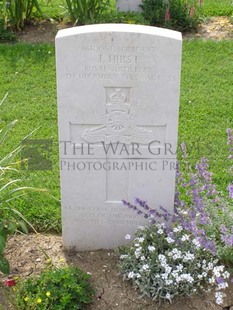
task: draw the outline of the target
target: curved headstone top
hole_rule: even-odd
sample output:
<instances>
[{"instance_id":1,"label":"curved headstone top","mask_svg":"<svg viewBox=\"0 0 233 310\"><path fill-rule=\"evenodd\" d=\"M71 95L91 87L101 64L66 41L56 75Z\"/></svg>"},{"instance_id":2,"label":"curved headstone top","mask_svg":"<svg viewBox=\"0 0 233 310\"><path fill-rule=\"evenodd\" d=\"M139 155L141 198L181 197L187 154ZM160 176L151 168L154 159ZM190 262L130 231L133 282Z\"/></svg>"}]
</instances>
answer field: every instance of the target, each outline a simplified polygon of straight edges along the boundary
<instances>
[{"instance_id":1,"label":"curved headstone top","mask_svg":"<svg viewBox=\"0 0 233 310\"><path fill-rule=\"evenodd\" d=\"M180 32L168 29L156 27L142 25L128 24L97 24L93 25L90 25L80 26L64 29L61 30L57 32L56 39L58 39L64 37L83 34L91 33L110 32L121 32L126 33L124 32L132 33L145 34L159 36L177 40L182 40L182 35Z\"/></svg>"}]
</instances>

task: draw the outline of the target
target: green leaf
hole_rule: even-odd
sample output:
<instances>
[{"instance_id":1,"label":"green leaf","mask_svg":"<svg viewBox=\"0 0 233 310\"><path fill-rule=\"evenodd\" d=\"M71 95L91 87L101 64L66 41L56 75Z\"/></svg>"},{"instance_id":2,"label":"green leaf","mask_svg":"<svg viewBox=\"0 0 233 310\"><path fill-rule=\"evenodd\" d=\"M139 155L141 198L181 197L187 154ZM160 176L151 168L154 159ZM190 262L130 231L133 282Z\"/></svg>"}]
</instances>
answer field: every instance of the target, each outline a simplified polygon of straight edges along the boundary
<instances>
[{"instance_id":1,"label":"green leaf","mask_svg":"<svg viewBox=\"0 0 233 310\"><path fill-rule=\"evenodd\" d=\"M3 254L6 244L6 235L1 233L0 236L0 255Z\"/></svg>"},{"instance_id":2,"label":"green leaf","mask_svg":"<svg viewBox=\"0 0 233 310\"><path fill-rule=\"evenodd\" d=\"M9 274L10 268L9 263L6 258L4 258L1 254L0 257L0 271L5 274Z\"/></svg>"},{"instance_id":3,"label":"green leaf","mask_svg":"<svg viewBox=\"0 0 233 310\"><path fill-rule=\"evenodd\" d=\"M19 220L18 225L20 229L20 230L26 234L28 234L28 229L25 222L24 221L20 221Z\"/></svg>"},{"instance_id":4,"label":"green leaf","mask_svg":"<svg viewBox=\"0 0 233 310\"><path fill-rule=\"evenodd\" d=\"M8 228L8 233L11 235L12 234L16 231L17 227L16 223L10 222L8 224L7 230Z\"/></svg>"}]
</instances>

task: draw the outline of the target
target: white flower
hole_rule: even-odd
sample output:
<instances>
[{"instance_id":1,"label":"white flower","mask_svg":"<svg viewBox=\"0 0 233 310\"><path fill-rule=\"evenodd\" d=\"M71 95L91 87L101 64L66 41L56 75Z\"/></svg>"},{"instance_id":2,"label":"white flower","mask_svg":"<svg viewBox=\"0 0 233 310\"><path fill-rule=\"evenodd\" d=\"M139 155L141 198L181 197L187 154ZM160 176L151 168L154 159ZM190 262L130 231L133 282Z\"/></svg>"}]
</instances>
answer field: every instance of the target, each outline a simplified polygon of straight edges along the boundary
<instances>
[{"instance_id":1,"label":"white flower","mask_svg":"<svg viewBox=\"0 0 233 310\"><path fill-rule=\"evenodd\" d=\"M215 279L216 278L212 277L207 281L211 284L214 284L215 283Z\"/></svg>"},{"instance_id":2,"label":"white flower","mask_svg":"<svg viewBox=\"0 0 233 310\"><path fill-rule=\"evenodd\" d=\"M178 277L178 271L177 270L173 270L171 274L173 277L175 281Z\"/></svg>"},{"instance_id":3,"label":"white flower","mask_svg":"<svg viewBox=\"0 0 233 310\"><path fill-rule=\"evenodd\" d=\"M208 263L208 270L212 270L214 266L213 263Z\"/></svg>"},{"instance_id":4,"label":"white flower","mask_svg":"<svg viewBox=\"0 0 233 310\"><path fill-rule=\"evenodd\" d=\"M122 255L121 254L120 259L122 259L128 258L128 255L124 254L126 255Z\"/></svg>"},{"instance_id":5,"label":"white flower","mask_svg":"<svg viewBox=\"0 0 233 310\"><path fill-rule=\"evenodd\" d=\"M138 226L138 229L141 230L145 230L145 226Z\"/></svg>"},{"instance_id":6,"label":"white flower","mask_svg":"<svg viewBox=\"0 0 233 310\"><path fill-rule=\"evenodd\" d=\"M132 270L131 272L128 273L128 278L130 279L134 278L135 274Z\"/></svg>"},{"instance_id":7,"label":"white flower","mask_svg":"<svg viewBox=\"0 0 233 310\"><path fill-rule=\"evenodd\" d=\"M183 229L180 225L178 226L173 228L173 232L178 233L176 232L181 232Z\"/></svg>"},{"instance_id":8,"label":"white flower","mask_svg":"<svg viewBox=\"0 0 233 310\"><path fill-rule=\"evenodd\" d=\"M141 253L142 247L138 247L135 251L134 253L137 259L141 256Z\"/></svg>"},{"instance_id":9,"label":"white flower","mask_svg":"<svg viewBox=\"0 0 233 310\"><path fill-rule=\"evenodd\" d=\"M128 240L132 239L131 238L131 235L127 234L126 236L125 234L125 239Z\"/></svg>"},{"instance_id":10,"label":"white flower","mask_svg":"<svg viewBox=\"0 0 233 310\"><path fill-rule=\"evenodd\" d=\"M151 252L154 252L155 251L155 247L153 246L148 246L148 250Z\"/></svg>"},{"instance_id":11,"label":"white flower","mask_svg":"<svg viewBox=\"0 0 233 310\"><path fill-rule=\"evenodd\" d=\"M194 244L196 248L200 248L200 246L201 246L199 241L197 239L193 239L192 243Z\"/></svg>"},{"instance_id":12,"label":"white flower","mask_svg":"<svg viewBox=\"0 0 233 310\"><path fill-rule=\"evenodd\" d=\"M165 232L161 229L160 229L156 232L159 234L163 234Z\"/></svg>"},{"instance_id":13,"label":"white flower","mask_svg":"<svg viewBox=\"0 0 233 310\"><path fill-rule=\"evenodd\" d=\"M194 281L194 278L189 274L181 274L178 278L180 283L180 281L185 281L191 283L195 282Z\"/></svg>"},{"instance_id":14,"label":"white flower","mask_svg":"<svg viewBox=\"0 0 233 310\"><path fill-rule=\"evenodd\" d=\"M163 273L162 275L161 273L161 278L165 280L168 278L168 274L167 273Z\"/></svg>"},{"instance_id":15,"label":"white flower","mask_svg":"<svg viewBox=\"0 0 233 310\"><path fill-rule=\"evenodd\" d=\"M170 237L166 237L168 238L165 238L168 243L171 244L169 243L174 243L176 241Z\"/></svg>"},{"instance_id":16,"label":"white flower","mask_svg":"<svg viewBox=\"0 0 233 310\"><path fill-rule=\"evenodd\" d=\"M136 278L141 278L141 276L138 272L136 275Z\"/></svg>"},{"instance_id":17,"label":"white flower","mask_svg":"<svg viewBox=\"0 0 233 310\"><path fill-rule=\"evenodd\" d=\"M218 289L224 289L228 287L228 283L227 282L223 282L218 284Z\"/></svg>"},{"instance_id":18,"label":"white flower","mask_svg":"<svg viewBox=\"0 0 233 310\"><path fill-rule=\"evenodd\" d=\"M144 237L140 237L139 239L138 237L138 242L141 243L145 240Z\"/></svg>"},{"instance_id":19,"label":"white flower","mask_svg":"<svg viewBox=\"0 0 233 310\"><path fill-rule=\"evenodd\" d=\"M189 236L186 234L184 234L181 238L182 243L183 242L187 240L189 240Z\"/></svg>"},{"instance_id":20,"label":"white flower","mask_svg":"<svg viewBox=\"0 0 233 310\"><path fill-rule=\"evenodd\" d=\"M194 260L195 256L196 255L192 254L188 251L184 256L183 258L184 262L191 261L189 260Z\"/></svg>"},{"instance_id":21,"label":"white flower","mask_svg":"<svg viewBox=\"0 0 233 310\"><path fill-rule=\"evenodd\" d=\"M173 284L173 280L166 280L165 283L166 285L170 285Z\"/></svg>"},{"instance_id":22,"label":"white flower","mask_svg":"<svg viewBox=\"0 0 233 310\"><path fill-rule=\"evenodd\" d=\"M145 256L141 256L140 260L143 261L146 259Z\"/></svg>"},{"instance_id":23,"label":"white flower","mask_svg":"<svg viewBox=\"0 0 233 310\"><path fill-rule=\"evenodd\" d=\"M183 265L179 264L180 265L176 266L176 269L178 272L183 270Z\"/></svg>"},{"instance_id":24,"label":"white flower","mask_svg":"<svg viewBox=\"0 0 233 310\"><path fill-rule=\"evenodd\" d=\"M223 294L220 292L216 292L215 295L216 303L220 305L221 304L223 303Z\"/></svg>"},{"instance_id":25,"label":"white flower","mask_svg":"<svg viewBox=\"0 0 233 310\"><path fill-rule=\"evenodd\" d=\"M215 276L216 277L221 277L221 271L223 273L225 267L221 265L222 266L217 266L213 268L213 273Z\"/></svg>"},{"instance_id":26,"label":"white flower","mask_svg":"<svg viewBox=\"0 0 233 310\"><path fill-rule=\"evenodd\" d=\"M157 223L156 226L158 228L163 228L161 229L166 228L166 225L163 223Z\"/></svg>"},{"instance_id":27,"label":"white flower","mask_svg":"<svg viewBox=\"0 0 233 310\"><path fill-rule=\"evenodd\" d=\"M141 271L149 271L149 265L148 264L144 264L141 269L143 270Z\"/></svg>"},{"instance_id":28,"label":"white flower","mask_svg":"<svg viewBox=\"0 0 233 310\"><path fill-rule=\"evenodd\" d=\"M159 254L158 257L159 261L162 262L166 262L166 256L162 254Z\"/></svg>"},{"instance_id":29,"label":"white flower","mask_svg":"<svg viewBox=\"0 0 233 310\"><path fill-rule=\"evenodd\" d=\"M173 254L171 255L173 260L179 259L182 258L182 252L180 251L176 248L174 248L171 253Z\"/></svg>"},{"instance_id":30,"label":"white flower","mask_svg":"<svg viewBox=\"0 0 233 310\"><path fill-rule=\"evenodd\" d=\"M230 277L230 273L227 271L225 271L222 275L224 279L228 279Z\"/></svg>"},{"instance_id":31,"label":"white flower","mask_svg":"<svg viewBox=\"0 0 233 310\"><path fill-rule=\"evenodd\" d=\"M173 270L172 269L170 266L166 265L165 268L166 273L170 274L169 273Z\"/></svg>"},{"instance_id":32,"label":"white flower","mask_svg":"<svg viewBox=\"0 0 233 310\"><path fill-rule=\"evenodd\" d=\"M179 210L179 212L183 215L187 215L188 213L188 211L183 210Z\"/></svg>"},{"instance_id":33,"label":"white flower","mask_svg":"<svg viewBox=\"0 0 233 310\"><path fill-rule=\"evenodd\" d=\"M165 298L170 300L171 296L168 292L165 297Z\"/></svg>"}]
</instances>

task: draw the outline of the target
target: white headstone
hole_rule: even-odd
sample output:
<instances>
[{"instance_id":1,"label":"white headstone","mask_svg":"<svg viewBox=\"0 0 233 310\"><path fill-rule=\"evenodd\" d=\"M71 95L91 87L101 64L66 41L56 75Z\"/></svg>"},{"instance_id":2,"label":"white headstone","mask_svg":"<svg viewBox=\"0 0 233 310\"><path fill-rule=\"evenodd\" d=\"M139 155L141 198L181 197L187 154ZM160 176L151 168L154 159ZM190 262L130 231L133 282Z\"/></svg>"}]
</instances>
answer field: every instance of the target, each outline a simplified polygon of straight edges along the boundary
<instances>
[{"instance_id":1,"label":"white headstone","mask_svg":"<svg viewBox=\"0 0 233 310\"><path fill-rule=\"evenodd\" d=\"M118 11L122 11L127 12L127 11L142 12L142 8L139 6L142 4L142 0L117 0L116 2Z\"/></svg>"},{"instance_id":2,"label":"white headstone","mask_svg":"<svg viewBox=\"0 0 233 310\"><path fill-rule=\"evenodd\" d=\"M56 55L59 125L60 161L63 237L65 247L74 247L79 250L89 250L113 248L124 243L124 235L133 233L139 225L145 224L145 219L123 206L121 199L133 201L136 196L147 201L152 208L163 206L172 211L174 204L176 155L181 57L182 38L179 32L147 26L115 24L104 24L78 27L59 31L56 40Z\"/></svg>"}]
</instances>

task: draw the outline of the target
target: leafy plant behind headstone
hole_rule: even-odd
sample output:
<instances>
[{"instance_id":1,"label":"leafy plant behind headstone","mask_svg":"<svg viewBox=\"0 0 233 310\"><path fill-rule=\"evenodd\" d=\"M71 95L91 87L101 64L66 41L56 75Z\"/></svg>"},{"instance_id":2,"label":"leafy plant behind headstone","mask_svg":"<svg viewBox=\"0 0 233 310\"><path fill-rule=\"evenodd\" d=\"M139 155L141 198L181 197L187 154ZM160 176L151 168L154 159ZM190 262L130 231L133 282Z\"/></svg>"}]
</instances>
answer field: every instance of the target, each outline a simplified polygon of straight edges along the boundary
<instances>
[{"instance_id":1,"label":"leafy plant behind headstone","mask_svg":"<svg viewBox=\"0 0 233 310\"><path fill-rule=\"evenodd\" d=\"M66 2L68 14L72 21L76 25L80 25L91 24L97 22L98 22L99 18L107 11L110 6L109 0L66 0Z\"/></svg>"},{"instance_id":2,"label":"leafy plant behind headstone","mask_svg":"<svg viewBox=\"0 0 233 310\"><path fill-rule=\"evenodd\" d=\"M5 20L5 25L9 25L14 28L21 29L24 27L25 23L32 19L33 14L36 10L41 16L42 14L39 4L37 0L19 0L9 1L3 0L0 13L0 17L1 17Z\"/></svg>"},{"instance_id":3,"label":"leafy plant behind headstone","mask_svg":"<svg viewBox=\"0 0 233 310\"><path fill-rule=\"evenodd\" d=\"M157 26L162 26L180 31L184 31L196 28L198 24L199 20L199 15L201 3L197 0L142 0L142 4L143 14L144 18L149 21L150 25Z\"/></svg>"}]
</instances>

